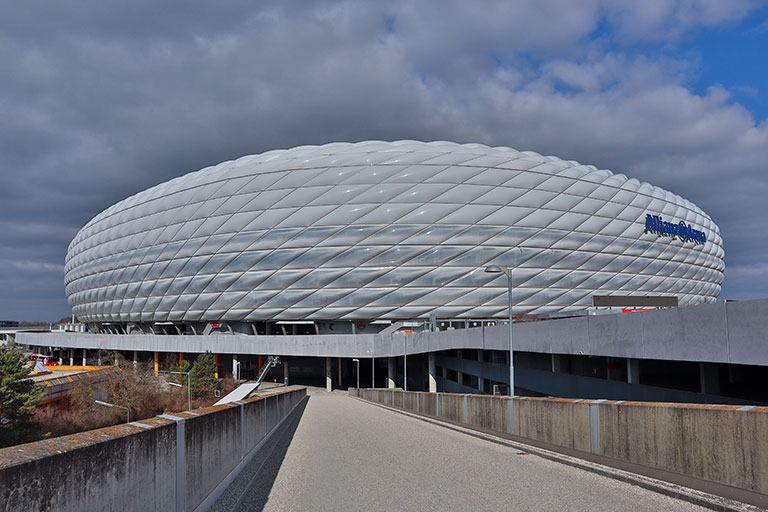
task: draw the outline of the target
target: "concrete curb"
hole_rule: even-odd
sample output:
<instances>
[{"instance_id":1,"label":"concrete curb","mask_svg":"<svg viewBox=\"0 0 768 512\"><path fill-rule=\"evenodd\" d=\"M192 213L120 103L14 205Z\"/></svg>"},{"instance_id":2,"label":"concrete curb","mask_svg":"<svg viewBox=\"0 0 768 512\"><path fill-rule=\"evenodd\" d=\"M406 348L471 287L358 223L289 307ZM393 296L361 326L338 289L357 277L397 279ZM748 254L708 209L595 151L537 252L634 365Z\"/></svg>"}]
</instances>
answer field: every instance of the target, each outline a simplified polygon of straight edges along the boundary
<instances>
[{"instance_id":1,"label":"concrete curb","mask_svg":"<svg viewBox=\"0 0 768 512\"><path fill-rule=\"evenodd\" d=\"M357 397L350 397L365 403L461 433L536 455L540 457L621 481L713 510L731 512L758 512L766 509L653 478L556 452L514 440L502 437L502 433L492 434L463 425L425 415L403 410Z\"/></svg>"}]
</instances>

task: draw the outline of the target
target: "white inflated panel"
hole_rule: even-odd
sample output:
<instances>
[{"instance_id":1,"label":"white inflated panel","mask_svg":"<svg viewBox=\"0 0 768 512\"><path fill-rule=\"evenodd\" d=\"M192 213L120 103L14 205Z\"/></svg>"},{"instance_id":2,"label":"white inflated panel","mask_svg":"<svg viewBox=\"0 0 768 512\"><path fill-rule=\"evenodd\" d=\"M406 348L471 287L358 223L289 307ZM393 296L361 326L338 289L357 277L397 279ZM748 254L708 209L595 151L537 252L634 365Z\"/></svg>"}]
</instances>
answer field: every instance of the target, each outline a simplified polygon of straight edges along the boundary
<instances>
[{"instance_id":1,"label":"white inflated panel","mask_svg":"<svg viewBox=\"0 0 768 512\"><path fill-rule=\"evenodd\" d=\"M513 267L515 312L536 314L585 309L595 294L676 295L682 305L714 301L720 291L724 268L722 241L717 225L696 205L662 189L585 165L503 147L495 148L474 144L373 141L309 146L248 156L186 175L134 195L100 213L77 234L66 255L66 291L75 314L83 321L161 321L415 318L434 313L441 318L498 317L507 314L507 278L484 272L486 265ZM682 221L707 234L704 245L645 232L645 215L660 215L672 223Z\"/></svg>"}]
</instances>

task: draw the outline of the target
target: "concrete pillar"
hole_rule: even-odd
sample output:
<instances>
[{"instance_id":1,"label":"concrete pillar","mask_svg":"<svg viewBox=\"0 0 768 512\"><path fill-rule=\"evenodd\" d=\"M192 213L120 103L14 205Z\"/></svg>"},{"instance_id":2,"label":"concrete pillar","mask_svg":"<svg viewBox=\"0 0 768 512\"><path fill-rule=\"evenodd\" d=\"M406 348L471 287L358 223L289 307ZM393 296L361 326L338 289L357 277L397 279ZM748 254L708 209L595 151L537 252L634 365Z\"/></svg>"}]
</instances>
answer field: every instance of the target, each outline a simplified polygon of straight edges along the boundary
<instances>
[{"instance_id":1,"label":"concrete pillar","mask_svg":"<svg viewBox=\"0 0 768 512\"><path fill-rule=\"evenodd\" d=\"M283 363L284 377L284 385L287 386L289 385L289 370L288 361L284 359Z\"/></svg>"},{"instance_id":2,"label":"concrete pillar","mask_svg":"<svg viewBox=\"0 0 768 512\"><path fill-rule=\"evenodd\" d=\"M484 381L485 379L481 377L478 377L478 390L482 393L484 393Z\"/></svg>"},{"instance_id":3,"label":"concrete pillar","mask_svg":"<svg viewBox=\"0 0 768 512\"><path fill-rule=\"evenodd\" d=\"M332 357L326 357L326 391L331 393L332 389Z\"/></svg>"},{"instance_id":4,"label":"concrete pillar","mask_svg":"<svg viewBox=\"0 0 768 512\"><path fill-rule=\"evenodd\" d=\"M436 356L434 352L428 352L428 379L429 383L428 390L431 393L437 393L436 370Z\"/></svg>"},{"instance_id":5,"label":"concrete pillar","mask_svg":"<svg viewBox=\"0 0 768 512\"><path fill-rule=\"evenodd\" d=\"M337 386L341 388L342 382L342 358L337 358L338 371L337 376Z\"/></svg>"},{"instance_id":6,"label":"concrete pillar","mask_svg":"<svg viewBox=\"0 0 768 512\"><path fill-rule=\"evenodd\" d=\"M551 371L554 373L561 373L561 359L560 355L556 354L551 354Z\"/></svg>"},{"instance_id":7,"label":"concrete pillar","mask_svg":"<svg viewBox=\"0 0 768 512\"><path fill-rule=\"evenodd\" d=\"M134 369L137 368L138 362L138 351L133 351L133 365Z\"/></svg>"},{"instance_id":8,"label":"concrete pillar","mask_svg":"<svg viewBox=\"0 0 768 512\"><path fill-rule=\"evenodd\" d=\"M59 349L58 352L58 364L59 366L63 365L63 349Z\"/></svg>"},{"instance_id":9,"label":"concrete pillar","mask_svg":"<svg viewBox=\"0 0 768 512\"><path fill-rule=\"evenodd\" d=\"M628 383L633 384L640 384L639 360L632 358L627 358L627 379Z\"/></svg>"},{"instance_id":10,"label":"concrete pillar","mask_svg":"<svg viewBox=\"0 0 768 512\"><path fill-rule=\"evenodd\" d=\"M69 352L69 364L70 366L74 366L74 349L70 349Z\"/></svg>"},{"instance_id":11,"label":"concrete pillar","mask_svg":"<svg viewBox=\"0 0 768 512\"><path fill-rule=\"evenodd\" d=\"M85 349L83 349L82 354L82 365L85 366L87 365L87 350Z\"/></svg>"},{"instance_id":12,"label":"concrete pillar","mask_svg":"<svg viewBox=\"0 0 768 512\"><path fill-rule=\"evenodd\" d=\"M237 354L233 354L232 359L233 362L232 371L233 378L237 380L238 378L238 358Z\"/></svg>"},{"instance_id":13,"label":"concrete pillar","mask_svg":"<svg viewBox=\"0 0 768 512\"><path fill-rule=\"evenodd\" d=\"M98 366L102 366L101 350L99 350L97 354L97 364Z\"/></svg>"},{"instance_id":14,"label":"concrete pillar","mask_svg":"<svg viewBox=\"0 0 768 512\"><path fill-rule=\"evenodd\" d=\"M395 388L395 358L389 356L388 361L388 369L387 384L387 388Z\"/></svg>"},{"instance_id":15,"label":"concrete pillar","mask_svg":"<svg viewBox=\"0 0 768 512\"><path fill-rule=\"evenodd\" d=\"M720 395L719 375L718 368L716 363L708 363L700 362L699 366L701 393L705 394L716 395Z\"/></svg>"}]
</instances>

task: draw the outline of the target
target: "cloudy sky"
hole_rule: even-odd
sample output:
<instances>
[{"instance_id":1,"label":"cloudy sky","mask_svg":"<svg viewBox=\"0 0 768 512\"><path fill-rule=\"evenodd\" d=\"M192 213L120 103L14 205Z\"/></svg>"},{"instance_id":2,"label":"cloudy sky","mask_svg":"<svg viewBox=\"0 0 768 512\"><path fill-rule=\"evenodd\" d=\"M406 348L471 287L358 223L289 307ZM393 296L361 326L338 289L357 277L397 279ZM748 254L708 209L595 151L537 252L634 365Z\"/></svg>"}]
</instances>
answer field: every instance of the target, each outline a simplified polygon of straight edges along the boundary
<instances>
[{"instance_id":1,"label":"cloudy sky","mask_svg":"<svg viewBox=\"0 0 768 512\"><path fill-rule=\"evenodd\" d=\"M580 161L650 182L695 202L719 224L726 246L726 276L721 299L768 298L768 6L765 2L705 0L470 2L463 1L279 2L38 1L0 3L0 233L0 319L55 320L70 313L63 289L63 266L68 242L89 219L122 198L183 173L243 155L304 144L373 139L447 140L509 146Z\"/></svg>"}]
</instances>

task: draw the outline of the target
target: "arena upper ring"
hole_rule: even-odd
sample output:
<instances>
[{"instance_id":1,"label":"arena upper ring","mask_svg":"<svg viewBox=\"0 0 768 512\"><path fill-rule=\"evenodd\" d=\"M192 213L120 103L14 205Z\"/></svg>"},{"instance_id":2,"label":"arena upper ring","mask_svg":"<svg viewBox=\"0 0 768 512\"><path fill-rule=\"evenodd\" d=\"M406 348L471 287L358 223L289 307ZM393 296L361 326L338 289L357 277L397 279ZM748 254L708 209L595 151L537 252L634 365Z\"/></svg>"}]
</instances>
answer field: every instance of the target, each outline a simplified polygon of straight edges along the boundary
<instances>
[{"instance_id":1,"label":"arena upper ring","mask_svg":"<svg viewBox=\"0 0 768 512\"><path fill-rule=\"evenodd\" d=\"M247 156L181 176L129 197L102 212L81 229L69 246L65 269L66 294L77 318L88 323L339 321L368 321L425 318L499 318L507 316L507 276L483 271L489 264L513 268L514 313L559 314L589 309L593 295L676 295L681 305L716 301L723 280L724 254L719 228L706 213L689 201L661 188L587 165L509 148L446 142L372 141L299 147Z\"/></svg>"}]
</instances>

